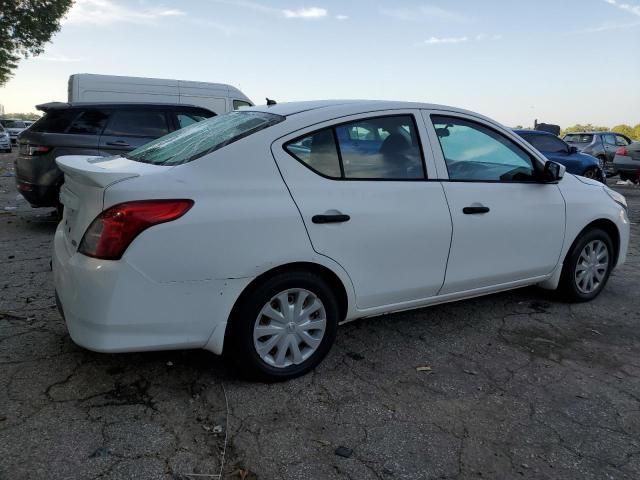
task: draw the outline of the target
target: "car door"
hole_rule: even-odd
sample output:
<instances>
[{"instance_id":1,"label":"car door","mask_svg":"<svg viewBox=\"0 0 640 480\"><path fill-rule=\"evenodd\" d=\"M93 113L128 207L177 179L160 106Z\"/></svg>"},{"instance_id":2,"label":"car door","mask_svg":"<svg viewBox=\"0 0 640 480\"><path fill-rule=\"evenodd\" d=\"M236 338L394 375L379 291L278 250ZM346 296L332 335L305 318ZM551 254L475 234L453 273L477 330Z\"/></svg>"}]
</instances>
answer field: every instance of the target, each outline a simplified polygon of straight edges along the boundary
<instances>
[{"instance_id":1,"label":"car door","mask_svg":"<svg viewBox=\"0 0 640 480\"><path fill-rule=\"evenodd\" d=\"M498 287L543 277L552 272L558 263L564 237L565 221L565 207L564 200L557 185L535 181L535 170L542 166L523 142L501 128L469 115L439 111L425 111L424 116L434 149L434 155L453 220L453 234L445 281L440 294L456 293L491 287Z\"/></svg>"},{"instance_id":2,"label":"car door","mask_svg":"<svg viewBox=\"0 0 640 480\"><path fill-rule=\"evenodd\" d=\"M100 150L105 155L114 155L130 151L168 133L170 129L166 110L153 108L135 107L133 108L122 108L114 109L106 126L100 138Z\"/></svg>"},{"instance_id":3,"label":"car door","mask_svg":"<svg viewBox=\"0 0 640 480\"><path fill-rule=\"evenodd\" d=\"M412 301L435 296L441 287L444 277L452 230L451 219L441 183L427 179L435 174L432 157L424 155L421 140L425 138L424 123L416 121L417 111L406 110L345 117L304 129L280 139L271 146L278 166L305 223L313 248L317 253L331 258L344 268L353 282L357 306L360 310ZM381 142L375 152L350 148L349 134L375 129Z\"/></svg>"},{"instance_id":4,"label":"car door","mask_svg":"<svg viewBox=\"0 0 640 480\"><path fill-rule=\"evenodd\" d=\"M615 151L619 148L616 143L616 134L603 134L602 137L605 152L606 156L608 162L612 162L615 155Z\"/></svg>"}]
</instances>

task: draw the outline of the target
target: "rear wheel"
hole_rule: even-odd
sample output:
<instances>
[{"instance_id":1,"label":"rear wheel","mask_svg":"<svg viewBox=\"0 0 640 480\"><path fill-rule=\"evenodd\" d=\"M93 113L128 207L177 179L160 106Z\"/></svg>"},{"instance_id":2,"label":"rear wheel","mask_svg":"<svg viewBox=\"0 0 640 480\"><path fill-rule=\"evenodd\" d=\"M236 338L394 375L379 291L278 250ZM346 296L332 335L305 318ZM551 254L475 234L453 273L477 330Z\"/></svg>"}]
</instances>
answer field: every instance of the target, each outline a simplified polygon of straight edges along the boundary
<instances>
[{"instance_id":1,"label":"rear wheel","mask_svg":"<svg viewBox=\"0 0 640 480\"><path fill-rule=\"evenodd\" d=\"M279 381L286 380L305 374L319 364L329 351L335 339L339 315L338 303L333 292L326 282L317 276L306 272L287 272L275 276L267 280L241 299L232 316L225 351L245 375L263 381Z\"/></svg>"},{"instance_id":2,"label":"rear wheel","mask_svg":"<svg viewBox=\"0 0 640 480\"><path fill-rule=\"evenodd\" d=\"M630 174L624 173L620 173L620 178L622 181L626 181L629 180L635 183L637 183L640 177L637 175Z\"/></svg>"},{"instance_id":3,"label":"rear wheel","mask_svg":"<svg viewBox=\"0 0 640 480\"><path fill-rule=\"evenodd\" d=\"M596 297L602 290L606 284L614 265L614 253L613 244L608 233L598 228L594 228L585 232L575 241L567 255L564 263L558 291L567 301L580 302L588 301Z\"/></svg>"}]
</instances>

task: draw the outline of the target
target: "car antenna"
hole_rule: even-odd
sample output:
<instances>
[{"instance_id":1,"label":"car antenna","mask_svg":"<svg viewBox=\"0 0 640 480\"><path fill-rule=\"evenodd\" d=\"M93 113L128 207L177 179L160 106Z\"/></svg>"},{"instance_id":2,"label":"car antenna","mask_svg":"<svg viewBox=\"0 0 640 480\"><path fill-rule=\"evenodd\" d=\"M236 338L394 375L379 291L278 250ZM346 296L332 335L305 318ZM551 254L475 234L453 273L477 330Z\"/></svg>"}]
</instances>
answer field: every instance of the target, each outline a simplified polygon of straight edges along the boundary
<instances>
[{"instance_id":1,"label":"car antenna","mask_svg":"<svg viewBox=\"0 0 640 480\"><path fill-rule=\"evenodd\" d=\"M276 101L267 97L266 100L266 105L269 106L276 105L277 103Z\"/></svg>"}]
</instances>

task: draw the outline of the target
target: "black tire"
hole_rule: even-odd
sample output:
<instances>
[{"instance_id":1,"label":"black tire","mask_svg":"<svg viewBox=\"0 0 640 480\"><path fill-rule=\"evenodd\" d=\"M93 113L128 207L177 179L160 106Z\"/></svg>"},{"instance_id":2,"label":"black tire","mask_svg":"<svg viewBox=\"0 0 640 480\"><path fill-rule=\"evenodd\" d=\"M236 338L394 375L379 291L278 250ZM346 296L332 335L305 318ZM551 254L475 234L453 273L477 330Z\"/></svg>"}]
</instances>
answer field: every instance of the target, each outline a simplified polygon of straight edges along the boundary
<instances>
[{"instance_id":1,"label":"black tire","mask_svg":"<svg viewBox=\"0 0 640 480\"><path fill-rule=\"evenodd\" d=\"M583 172L582 176L586 178L597 180L598 180L598 170L595 168L589 168Z\"/></svg>"},{"instance_id":2,"label":"black tire","mask_svg":"<svg viewBox=\"0 0 640 480\"><path fill-rule=\"evenodd\" d=\"M252 380L267 382L274 382L288 380L303 375L317 366L329 351L335 340L340 313L335 294L326 282L320 277L311 273L302 271L282 273L268 279L246 294L242 295L234 309L230 319L224 347L225 356L233 362L243 375ZM306 289L322 301L326 314L325 332L318 347L308 358L301 363L279 368L271 365L261 358L254 345L253 331L261 310L275 295L290 289Z\"/></svg>"},{"instance_id":3,"label":"black tire","mask_svg":"<svg viewBox=\"0 0 640 480\"><path fill-rule=\"evenodd\" d=\"M619 173L621 181L625 181L629 180L635 183L638 183L640 176L632 174L623 173Z\"/></svg>"},{"instance_id":4,"label":"black tire","mask_svg":"<svg viewBox=\"0 0 640 480\"><path fill-rule=\"evenodd\" d=\"M615 252L611 238L607 232L598 228L592 228L582 233L574 242L566 256L558 288L558 292L563 299L570 302L584 302L589 301L598 296L604 287L605 287L614 265L615 256ZM599 284L594 290L588 293L584 293L578 286L575 274L577 265L581 254L587 245L595 240L599 240L605 244L608 252L608 262L607 270Z\"/></svg>"}]
</instances>

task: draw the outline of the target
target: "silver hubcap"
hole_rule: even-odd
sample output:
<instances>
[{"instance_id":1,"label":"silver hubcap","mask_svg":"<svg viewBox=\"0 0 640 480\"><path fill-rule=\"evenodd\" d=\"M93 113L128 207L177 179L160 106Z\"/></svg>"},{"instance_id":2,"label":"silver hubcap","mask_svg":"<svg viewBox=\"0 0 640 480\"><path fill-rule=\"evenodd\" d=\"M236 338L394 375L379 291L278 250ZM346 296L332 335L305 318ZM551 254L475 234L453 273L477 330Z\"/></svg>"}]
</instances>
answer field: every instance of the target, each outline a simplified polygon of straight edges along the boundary
<instances>
[{"instance_id":1,"label":"silver hubcap","mask_svg":"<svg viewBox=\"0 0 640 480\"><path fill-rule=\"evenodd\" d=\"M575 270L575 280L577 288L581 293L588 294L593 292L598 289L604 279L609 267L609 253L606 244L600 240L595 240L590 242L585 246L580 255Z\"/></svg>"},{"instance_id":2,"label":"silver hubcap","mask_svg":"<svg viewBox=\"0 0 640 480\"><path fill-rule=\"evenodd\" d=\"M263 306L254 325L254 346L261 359L269 365L279 368L283 368L293 365L297 365L308 359L318 348L324 335L326 327L326 310L321 300L310 291L303 289L290 289L279 293Z\"/></svg>"}]
</instances>

